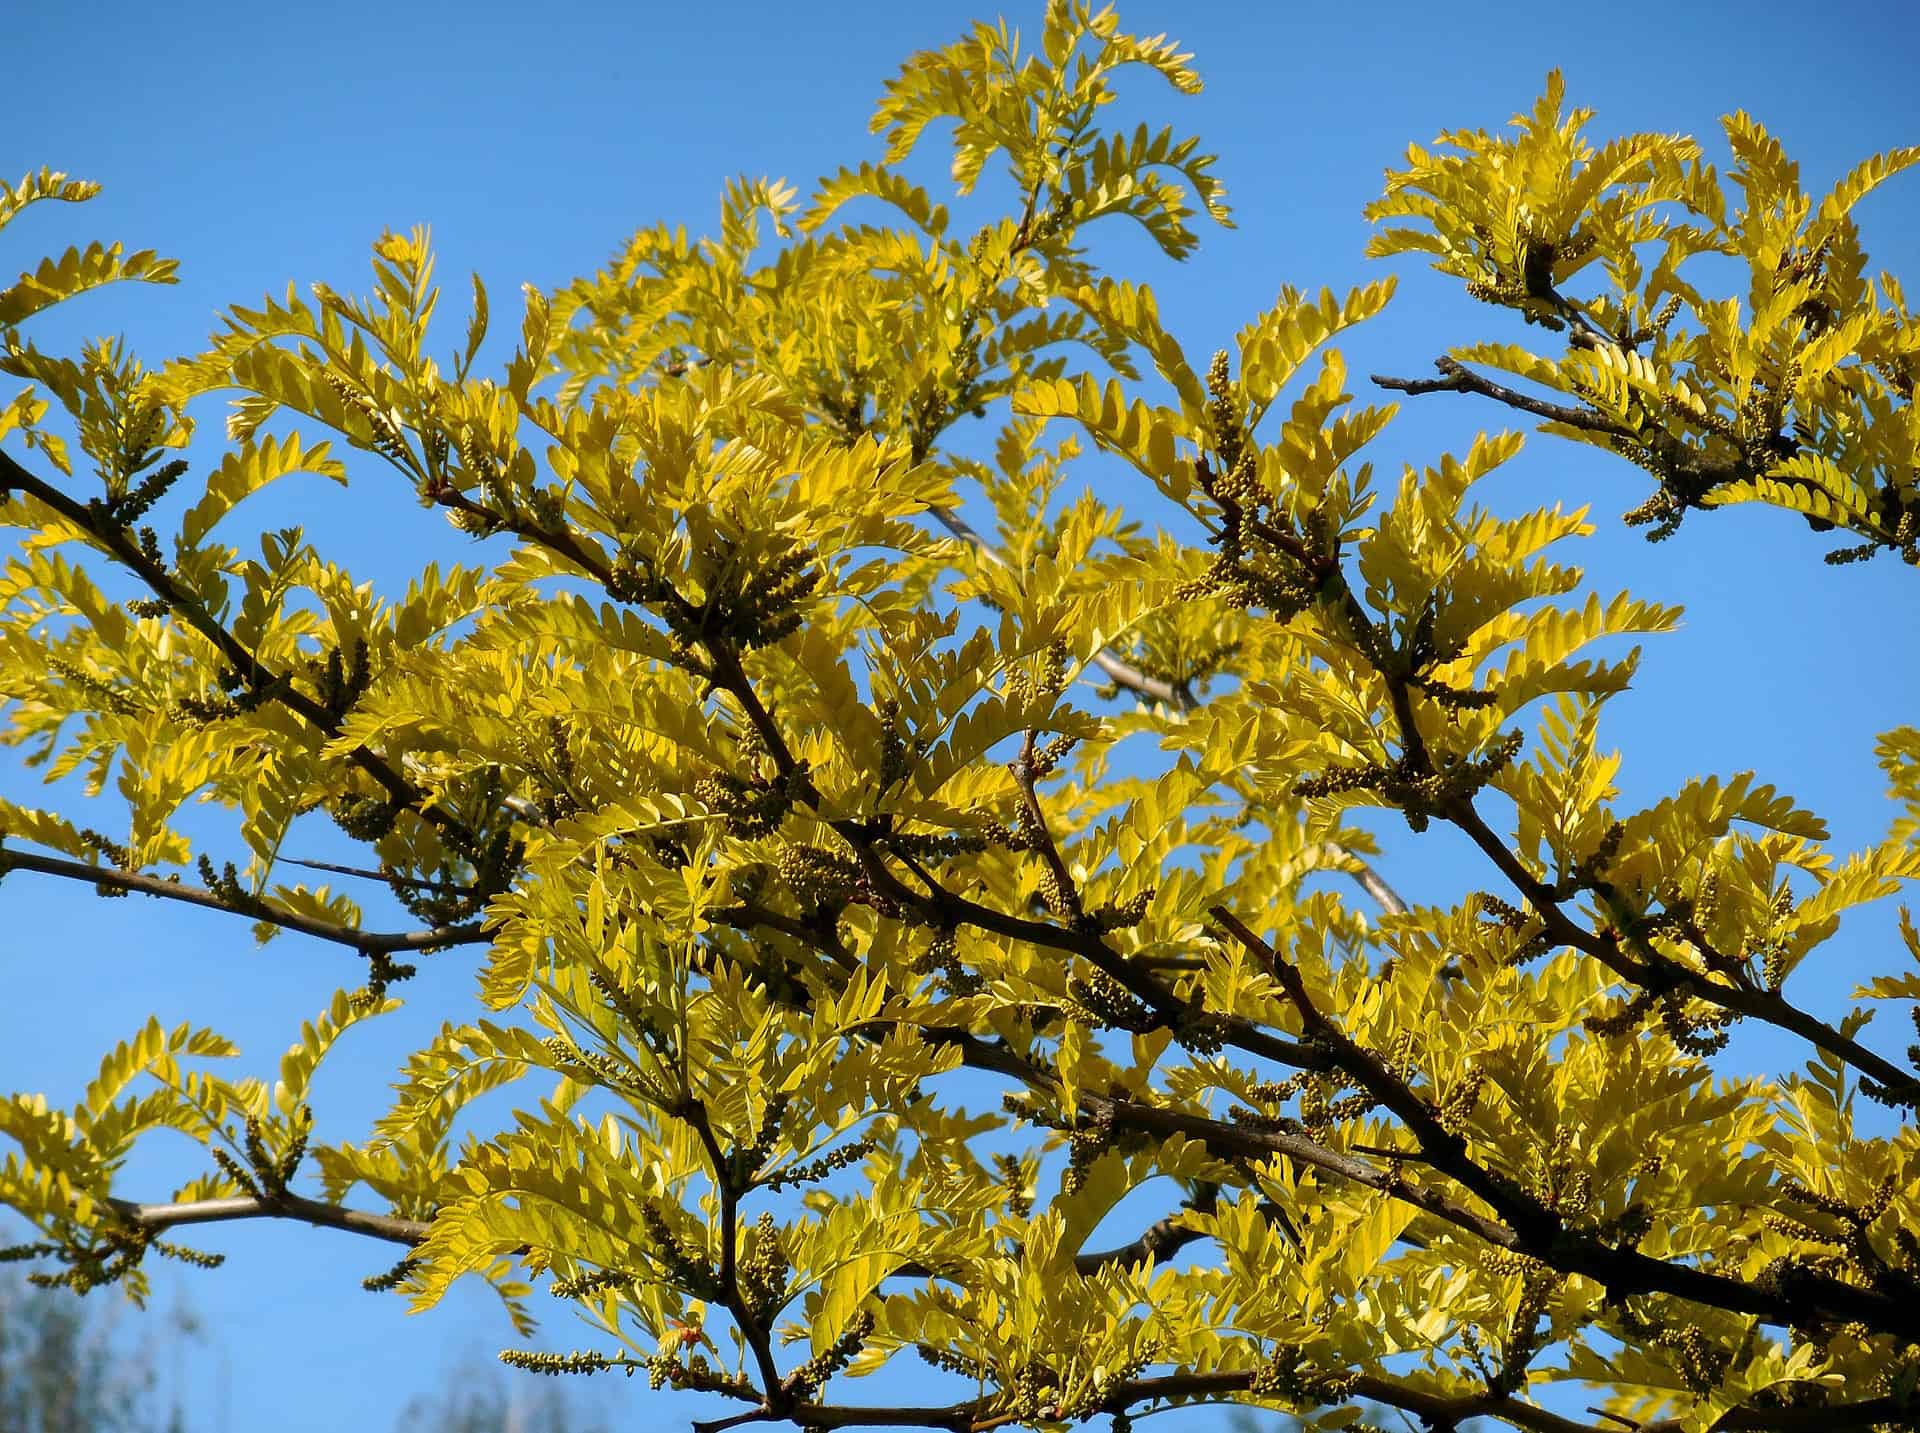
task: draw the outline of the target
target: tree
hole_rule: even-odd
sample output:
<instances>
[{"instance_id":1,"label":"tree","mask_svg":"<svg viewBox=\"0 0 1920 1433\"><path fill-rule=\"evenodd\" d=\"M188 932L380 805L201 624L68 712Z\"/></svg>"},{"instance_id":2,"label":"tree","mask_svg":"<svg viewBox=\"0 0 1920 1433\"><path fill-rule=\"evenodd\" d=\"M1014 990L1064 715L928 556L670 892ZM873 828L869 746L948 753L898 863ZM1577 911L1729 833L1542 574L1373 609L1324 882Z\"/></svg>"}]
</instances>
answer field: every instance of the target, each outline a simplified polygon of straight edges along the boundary
<instances>
[{"instance_id":1,"label":"tree","mask_svg":"<svg viewBox=\"0 0 1920 1433\"><path fill-rule=\"evenodd\" d=\"M111 1318L89 1317L86 1308L43 1292L27 1292L11 1284L0 1288L0 1426L17 1433L155 1433L166 1425L150 1415L147 1398L156 1381L149 1351L115 1347Z\"/></svg>"},{"instance_id":2,"label":"tree","mask_svg":"<svg viewBox=\"0 0 1920 1433\"><path fill-rule=\"evenodd\" d=\"M409 1401L395 1422L396 1433L428 1430L432 1433L605 1433L605 1423L583 1421L574 1411L564 1389L544 1382L530 1389L523 1386L507 1387L497 1365L491 1368L459 1368L447 1378L445 1389L436 1396L421 1396Z\"/></svg>"},{"instance_id":3,"label":"tree","mask_svg":"<svg viewBox=\"0 0 1920 1433\"><path fill-rule=\"evenodd\" d=\"M212 908L349 950L366 964L267 1078L224 1079L201 1064L238 1053L215 1031L151 1024L111 1052L76 1107L13 1096L0 1195L36 1226L53 1282L144 1291L149 1254L210 1263L175 1231L230 1219L303 1220L405 1248L373 1285L429 1307L464 1273L490 1281L522 1328L537 1279L600 1331L592 1350L502 1357L544 1373L629 1370L726 1407L706 1425L1045 1427L1225 1399L1338 1425L1357 1407L1451 1428L1480 1415L1532 1430L1908 1427L1920 1369L1920 1259L1910 1165L1920 1077L1787 987L1846 912L1920 872L1920 730L1891 731L1879 750L1904 815L1879 847L1837 861L1819 819L1751 774L1696 780L1646 810L1620 810L1599 719L1675 608L1594 594L1547 550L1590 532L1582 511L1495 512L1474 491L1522 442L1484 435L1388 489L1361 457L1395 409L1355 405L1333 338L1388 303L1390 278L1343 296L1289 291L1204 363L1171 337L1147 288L1098 268L1092 238L1126 218L1175 259L1227 213L1211 159L1174 131L1105 123L1123 67L1196 91L1187 55L1080 3L1049 4L1036 51L994 25L905 64L875 114L886 157L825 179L808 202L770 180L729 185L717 238L646 229L592 279L527 299L515 356L486 378L487 290L449 363L427 357L435 294L425 233L381 236L369 299L316 288L230 312L205 354L150 369L112 342L61 358L15 331L45 306L108 281L169 281L172 262L98 243L45 262L0 295L6 371L32 383L0 416L2 518L23 533L2 591L11 743L125 805L112 828L9 804L0 869ZM1418 255L1549 338L1470 343L1388 390L1472 394L1646 470L1650 536L1730 503L1768 503L1849 540L1828 559L1920 561L1920 334L1894 277L1870 278L1852 206L1920 150L1872 158L1819 200L1756 122L1729 116L1725 183L1690 138L1636 134L1595 146L1556 78L1509 133L1457 132L1389 175L1375 252ZM345 479L338 443L381 457L475 546L384 599L290 528L245 554L214 535L251 493L292 474ZM360 1142L310 1143L312 1072L349 1027L389 1011L418 954L472 948L484 1006L407 1061L395 1106ZM1379 811L1459 832L1486 859L1484 889L1410 909L1377 870ZM368 854L329 873L384 884L416 925L376 929L348 895L298 882L286 847L328 819ZM141 1137L166 1128L204 1144L210 1168L160 1202L116 1177ZM1714 1055L1739 1020L1803 1046L1807 1072L1716 1081ZM862 1404L844 1378L915 1354L947 1377L938 1395ZM1084 442L1129 469L1127 501L1061 496ZM183 488L195 415L228 392L227 453ZM928 132L952 128L951 205L907 177ZM238 813L237 843L195 846L178 814L190 796ZM45 171L8 190L0 216L88 188ZM1548 1408L1536 1388L1599 1384L1600 1425ZM1161 1213L1109 1248L1095 1231L1165 1190ZM528 1077L505 1129L475 1101ZM1887 974L1854 998L1914 1000L1920 980ZM76 479L49 398L100 484ZM977 192L990 164L1007 171L1005 213Z\"/></svg>"}]
</instances>

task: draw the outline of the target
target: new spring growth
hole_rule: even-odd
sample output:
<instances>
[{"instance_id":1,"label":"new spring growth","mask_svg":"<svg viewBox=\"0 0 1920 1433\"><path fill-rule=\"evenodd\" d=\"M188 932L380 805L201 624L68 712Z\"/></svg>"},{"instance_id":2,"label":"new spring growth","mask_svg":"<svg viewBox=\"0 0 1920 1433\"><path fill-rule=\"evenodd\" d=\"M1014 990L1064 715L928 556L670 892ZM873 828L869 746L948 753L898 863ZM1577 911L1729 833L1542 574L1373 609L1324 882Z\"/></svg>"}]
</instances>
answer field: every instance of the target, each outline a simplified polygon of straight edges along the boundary
<instances>
[{"instance_id":1,"label":"new spring growth","mask_svg":"<svg viewBox=\"0 0 1920 1433\"><path fill-rule=\"evenodd\" d=\"M1321 798L1352 790L1375 790L1401 811L1412 831L1424 831L1432 817L1474 796L1514 760L1524 742L1524 734L1517 730L1503 734L1481 757L1454 761L1433 773L1417 769L1404 757L1393 765L1335 769L1294 783L1293 794L1307 799Z\"/></svg>"},{"instance_id":2,"label":"new spring growth","mask_svg":"<svg viewBox=\"0 0 1920 1433\"><path fill-rule=\"evenodd\" d=\"M504 1364L527 1371L552 1376L571 1374L589 1375L609 1370L617 1366L626 1366L629 1361L590 1351L575 1351L562 1354L518 1349L506 1349L499 1352L498 1358Z\"/></svg>"}]
</instances>

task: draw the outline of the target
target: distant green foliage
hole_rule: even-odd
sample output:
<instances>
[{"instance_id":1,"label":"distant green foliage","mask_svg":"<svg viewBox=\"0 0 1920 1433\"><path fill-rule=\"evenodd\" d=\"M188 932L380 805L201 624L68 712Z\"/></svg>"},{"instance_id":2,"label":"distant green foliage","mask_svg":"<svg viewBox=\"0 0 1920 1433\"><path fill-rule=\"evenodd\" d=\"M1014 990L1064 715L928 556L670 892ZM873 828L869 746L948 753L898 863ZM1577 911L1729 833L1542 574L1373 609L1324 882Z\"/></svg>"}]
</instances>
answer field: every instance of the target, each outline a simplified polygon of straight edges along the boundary
<instances>
[{"instance_id":1,"label":"distant green foliage","mask_svg":"<svg viewBox=\"0 0 1920 1433\"><path fill-rule=\"evenodd\" d=\"M11 1433L159 1433L165 1425L151 1411L154 1376L150 1362L138 1351L110 1338L111 1324L98 1304L82 1304L44 1292L22 1288L11 1281L0 1285L0 1427Z\"/></svg>"},{"instance_id":2,"label":"distant green foliage","mask_svg":"<svg viewBox=\"0 0 1920 1433\"><path fill-rule=\"evenodd\" d=\"M533 1380L506 1374L496 1364L491 1367L460 1366L450 1372L440 1393L412 1398L395 1419L394 1433L608 1433L606 1422L575 1413L577 1400L552 1380Z\"/></svg>"}]
</instances>

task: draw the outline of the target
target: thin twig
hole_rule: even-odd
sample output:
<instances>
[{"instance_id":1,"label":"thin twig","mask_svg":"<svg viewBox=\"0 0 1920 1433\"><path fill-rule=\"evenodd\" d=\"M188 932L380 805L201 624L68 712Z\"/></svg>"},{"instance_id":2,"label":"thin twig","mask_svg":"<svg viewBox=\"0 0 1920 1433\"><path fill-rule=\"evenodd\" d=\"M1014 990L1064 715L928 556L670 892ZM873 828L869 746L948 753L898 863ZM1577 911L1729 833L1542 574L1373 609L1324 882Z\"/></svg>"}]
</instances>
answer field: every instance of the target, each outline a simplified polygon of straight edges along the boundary
<instances>
[{"instance_id":1,"label":"thin twig","mask_svg":"<svg viewBox=\"0 0 1920 1433\"><path fill-rule=\"evenodd\" d=\"M0 875L16 870L46 874L132 893L138 893L261 921L322 940L350 947L366 955L435 950L461 945L489 943L494 929L491 925L469 924L391 933L366 931L273 907L264 902L238 908L213 891L176 880L113 867L0 847Z\"/></svg>"},{"instance_id":2,"label":"thin twig","mask_svg":"<svg viewBox=\"0 0 1920 1433\"><path fill-rule=\"evenodd\" d=\"M1632 436L1621 424L1601 414L1536 398L1488 379L1450 357L1435 359L1435 367L1444 377L1437 379L1404 379L1376 374L1371 379L1377 386L1414 395L1438 392L1474 393L1494 399L1508 406L1551 422L1611 436Z\"/></svg>"}]
</instances>

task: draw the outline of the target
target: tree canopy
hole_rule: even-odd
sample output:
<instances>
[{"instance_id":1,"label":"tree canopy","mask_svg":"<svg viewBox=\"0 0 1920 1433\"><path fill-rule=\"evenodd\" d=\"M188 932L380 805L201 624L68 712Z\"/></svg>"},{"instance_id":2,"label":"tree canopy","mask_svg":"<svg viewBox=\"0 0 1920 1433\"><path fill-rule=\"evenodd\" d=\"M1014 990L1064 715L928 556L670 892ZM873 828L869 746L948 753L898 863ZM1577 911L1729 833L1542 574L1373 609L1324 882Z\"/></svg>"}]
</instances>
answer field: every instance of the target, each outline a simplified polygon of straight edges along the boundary
<instances>
[{"instance_id":1,"label":"tree canopy","mask_svg":"<svg viewBox=\"0 0 1920 1433\"><path fill-rule=\"evenodd\" d=\"M1601 718L1677 607L1593 590L1565 553L1592 529L1583 506L1504 513L1475 487L1522 447L1504 431L1388 480L1366 458L1397 409L1350 376L1333 340L1392 299L1393 274L1345 294L1285 289L1219 353L1187 353L1145 286L1100 264L1097 236L1128 223L1177 260L1230 211L1199 140L1125 119L1123 70L1197 92L1190 55L1080 0L1052 0L1031 44L1000 22L905 62L873 116L885 152L800 191L774 179L729 183L714 235L643 229L597 274L521 302L513 357L490 368L485 285L448 348L425 231L380 236L366 297L316 285L227 310L204 353L155 364L106 339L68 355L36 348L28 321L87 289L173 280L175 261L97 241L42 260L1 292L0 495L0 699L21 761L79 785L97 819L0 803L0 874L199 905L360 961L276 1065L253 1066L216 1030L153 1021L107 1053L87 1089L0 1103L0 1201L32 1224L36 1281L144 1294L152 1256L211 1265L191 1226L243 1219L297 1220L399 1247L367 1284L427 1310L464 1274L489 1282L523 1332L542 1288L594 1331L578 1353L501 1355L540 1373L639 1372L724 1426L1054 1428L1208 1401L1281 1409L1328 1428L1386 1409L1443 1430L1480 1416L1537 1431L1906 1428L1920 1382L1920 1052L1864 1038L1875 1002L1920 1000L1912 969L1875 977L1838 1021L1814 1014L1795 975L1852 909L1920 875L1920 729L1887 732L1878 753L1903 814L1871 850L1832 853L1822 820L1752 772L1698 777L1643 810L1622 807ZM1555 76L1506 130L1451 130L1388 173L1371 253L1421 257L1488 307L1487 334L1373 390L1473 397L1484 415L1618 455L1650 484L1626 519L1658 540L1733 503L1804 520L1829 563L1920 562L1920 329L1893 274L1872 271L1852 209L1920 148L1868 158L1823 196L1747 114L1724 120L1725 174L1685 135L1598 136ZM280 479L345 481L379 459L470 542L386 594L292 527L243 538L245 500ZM393 1011L420 959L475 961L477 998L398 1071L394 1106L356 1141L314 1139L313 1075L353 1026ZM1404 817L1393 851L1446 826L1480 854L1484 881L1447 906L1410 906L1383 875L1380 812ZM171 1193L124 1187L129 1154L164 1131L204 1145L204 1172ZM1751 1076L1715 1064L1736 1022L1771 1028L1805 1066ZM0 218L93 188L46 169L0 191ZM316 873L290 853L327 822L363 852ZM217 395L228 403L219 461L180 458ZM858 1375L923 1366L901 1401L862 1399ZM917 151L945 142L951 194L913 182ZM190 802L233 814L213 843L188 833ZM1078 473L1104 465L1125 480L1074 495ZM410 923L363 920L366 892ZM1152 1204L1116 1244L1094 1236Z\"/></svg>"}]
</instances>

